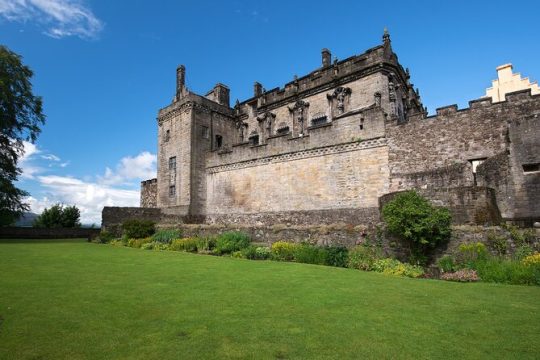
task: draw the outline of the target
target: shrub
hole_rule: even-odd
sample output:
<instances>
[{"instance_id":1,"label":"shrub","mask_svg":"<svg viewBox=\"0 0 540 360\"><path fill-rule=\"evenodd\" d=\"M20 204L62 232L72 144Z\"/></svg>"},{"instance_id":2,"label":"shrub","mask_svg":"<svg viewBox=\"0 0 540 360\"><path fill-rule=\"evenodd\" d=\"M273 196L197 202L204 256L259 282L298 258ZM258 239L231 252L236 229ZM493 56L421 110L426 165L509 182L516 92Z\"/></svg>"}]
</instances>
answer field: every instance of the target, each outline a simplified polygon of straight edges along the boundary
<instances>
[{"instance_id":1,"label":"shrub","mask_svg":"<svg viewBox=\"0 0 540 360\"><path fill-rule=\"evenodd\" d=\"M155 224L153 221L145 220L139 220L134 219L130 220L126 220L122 225L123 235L129 238L145 238L153 235L155 231Z\"/></svg>"},{"instance_id":2,"label":"shrub","mask_svg":"<svg viewBox=\"0 0 540 360\"><path fill-rule=\"evenodd\" d=\"M451 233L451 215L449 210L445 208L436 208L431 205L428 200L419 195L414 191L406 191L395 196L395 198L384 205L382 212L383 218L389 231L407 242L411 251L411 256L421 257L421 255L426 255L427 251L449 240Z\"/></svg>"},{"instance_id":3,"label":"shrub","mask_svg":"<svg viewBox=\"0 0 540 360\"><path fill-rule=\"evenodd\" d=\"M97 240L101 243L108 243L115 238L114 234L105 230L102 230L98 236L96 240Z\"/></svg>"},{"instance_id":4,"label":"shrub","mask_svg":"<svg viewBox=\"0 0 540 360\"><path fill-rule=\"evenodd\" d=\"M252 245L251 245L240 251L240 252L243 258L254 260L265 260L269 258L270 256L270 248L266 247L259 247Z\"/></svg>"},{"instance_id":5,"label":"shrub","mask_svg":"<svg viewBox=\"0 0 540 360\"><path fill-rule=\"evenodd\" d=\"M347 267L348 263L348 254L349 252L347 248L343 246L325 246L326 254L326 265L338 267Z\"/></svg>"},{"instance_id":6,"label":"shrub","mask_svg":"<svg viewBox=\"0 0 540 360\"><path fill-rule=\"evenodd\" d=\"M144 244L152 242L152 238L150 237L142 239L129 239L127 242L127 246L130 247L137 248L141 248L143 244Z\"/></svg>"},{"instance_id":7,"label":"shrub","mask_svg":"<svg viewBox=\"0 0 540 360\"><path fill-rule=\"evenodd\" d=\"M480 280L475 270L469 269L462 269L455 272L450 272L442 274L440 278L443 280L451 281L464 282L475 282Z\"/></svg>"},{"instance_id":8,"label":"shrub","mask_svg":"<svg viewBox=\"0 0 540 360\"><path fill-rule=\"evenodd\" d=\"M382 256L380 248L376 247L363 245L359 245L348 252L348 258L347 267L367 271L371 271L376 260L380 259Z\"/></svg>"},{"instance_id":9,"label":"shrub","mask_svg":"<svg viewBox=\"0 0 540 360\"><path fill-rule=\"evenodd\" d=\"M496 258L487 258L489 259L477 261L473 265L473 269L476 270L479 276L483 281L490 282L513 284L532 285L540 285L540 266L528 266L521 262L511 260Z\"/></svg>"},{"instance_id":10,"label":"shrub","mask_svg":"<svg viewBox=\"0 0 540 360\"><path fill-rule=\"evenodd\" d=\"M458 252L456 256L456 261L458 265L469 267L474 263L479 260L483 260L487 259L488 255L487 249L484 244L480 242L460 244L458 248Z\"/></svg>"},{"instance_id":11,"label":"shrub","mask_svg":"<svg viewBox=\"0 0 540 360\"><path fill-rule=\"evenodd\" d=\"M287 241L276 241L271 246L271 259L279 261L294 261L294 251L298 244L286 242Z\"/></svg>"},{"instance_id":12,"label":"shrub","mask_svg":"<svg viewBox=\"0 0 540 360\"><path fill-rule=\"evenodd\" d=\"M164 229L158 231L154 234L152 236L153 241L163 243L170 244L172 240L181 238L183 233L179 230L175 229Z\"/></svg>"},{"instance_id":13,"label":"shrub","mask_svg":"<svg viewBox=\"0 0 540 360\"><path fill-rule=\"evenodd\" d=\"M176 251L193 252L197 252L198 248L197 246L199 242L199 238L184 238L182 239L178 239L172 240L171 244L169 246L169 250Z\"/></svg>"},{"instance_id":14,"label":"shrub","mask_svg":"<svg viewBox=\"0 0 540 360\"><path fill-rule=\"evenodd\" d=\"M219 255L220 254L228 254L237 251L242 250L250 245L251 241L248 235L244 233L240 232L225 232L217 237L214 252Z\"/></svg>"},{"instance_id":15,"label":"shrub","mask_svg":"<svg viewBox=\"0 0 540 360\"><path fill-rule=\"evenodd\" d=\"M151 242L143 243L141 247L141 249L146 250L167 250L169 249L169 245L158 242L153 241Z\"/></svg>"},{"instance_id":16,"label":"shrub","mask_svg":"<svg viewBox=\"0 0 540 360\"><path fill-rule=\"evenodd\" d=\"M212 251L215 247L216 243L216 239L212 237L198 237L196 246L197 248L197 252L202 253L208 253Z\"/></svg>"},{"instance_id":17,"label":"shrub","mask_svg":"<svg viewBox=\"0 0 540 360\"><path fill-rule=\"evenodd\" d=\"M493 232L489 232L487 236L489 246L500 256L504 256L507 252L508 248L508 244L506 238L502 236L500 236ZM521 244L524 242L518 242Z\"/></svg>"},{"instance_id":18,"label":"shrub","mask_svg":"<svg viewBox=\"0 0 540 360\"><path fill-rule=\"evenodd\" d=\"M520 261L521 260L533 254L534 252L532 247L526 244L525 244L523 245L522 245L515 250L514 256L514 260Z\"/></svg>"},{"instance_id":19,"label":"shrub","mask_svg":"<svg viewBox=\"0 0 540 360\"><path fill-rule=\"evenodd\" d=\"M295 261L299 263L313 264L324 265L326 264L326 259L327 253L325 248L320 247L309 244L303 243L297 245L293 250L293 256Z\"/></svg>"},{"instance_id":20,"label":"shrub","mask_svg":"<svg viewBox=\"0 0 540 360\"><path fill-rule=\"evenodd\" d=\"M450 273L456 270L456 265L454 264L454 260L452 256L446 255L438 259L437 266L442 273Z\"/></svg>"},{"instance_id":21,"label":"shrub","mask_svg":"<svg viewBox=\"0 0 540 360\"><path fill-rule=\"evenodd\" d=\"M114 239L110 241L109 244L115 246L125 246L126 244L126 242L122 239Z\"/></svg>"},{"instance_id":22,"label":"shrub","mask_svg":"<svg viewBox=\"0 0 540 360\"><path fill-rule=\"evenodd\" d=\"M374 271L389 275L393 275L410 277L415 278L422 276L424 272L421 266L413 265L407 263L403 263L396 259L387 258L385 259L380 259L375 261L372 267Z\"/></svg>"},{"instance_id":23,"label":"shrub","mask_svg":"<svg viewBox=\"0 0 540 360\"><path fill-rule=\"evenodd\" d=\"M527 266L540 266L540 253L536 253L525 257L524 259L523 257L522 263Z\"/></svg>"}]
</instances>

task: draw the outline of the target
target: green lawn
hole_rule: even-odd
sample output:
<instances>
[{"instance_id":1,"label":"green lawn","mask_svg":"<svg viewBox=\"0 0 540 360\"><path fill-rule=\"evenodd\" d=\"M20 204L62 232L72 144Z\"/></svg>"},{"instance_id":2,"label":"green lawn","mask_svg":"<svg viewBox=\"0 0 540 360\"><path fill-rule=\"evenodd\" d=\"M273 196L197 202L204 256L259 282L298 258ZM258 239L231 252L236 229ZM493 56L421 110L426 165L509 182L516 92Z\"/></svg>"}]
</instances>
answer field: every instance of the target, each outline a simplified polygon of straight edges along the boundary
<instances>
[{"instance_id":1,"label":"green lawn","mask_svg":"<svg viewBox=\"0 0 540 360\"><path fill-rule=\"evenodd\" d=\"M219 359L238 358L261 359L290 359L431 358L450 359L473 358L540 358L540 288L479 283L467 284L393 277L347 269L289 263L255 261L180 253L171 251L159 252L65 240L61 241L0 241L0 359Z\"/></svg>"}]
</instances>

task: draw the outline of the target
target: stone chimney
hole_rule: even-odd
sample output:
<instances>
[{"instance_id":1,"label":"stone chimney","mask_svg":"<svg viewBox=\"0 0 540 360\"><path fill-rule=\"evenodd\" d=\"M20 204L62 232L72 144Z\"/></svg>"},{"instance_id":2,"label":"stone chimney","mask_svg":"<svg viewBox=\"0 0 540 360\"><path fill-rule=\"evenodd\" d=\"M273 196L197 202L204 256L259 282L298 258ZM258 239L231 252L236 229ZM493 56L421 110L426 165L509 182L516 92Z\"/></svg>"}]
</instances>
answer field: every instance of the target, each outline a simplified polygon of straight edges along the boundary
<instances>
[{"instance_id":1,"label":"stone chimney","mask_svg":"<svg viewBox=\"0 0 540 360\"><path fill-rule=\"evenodd\" d=\"M322 65L323 67L327 67L331 65L331 53L328 49L324 48L323 48L321 52L322 54Z\"/></svg>"},{"instance_id":2,"label":"stone chimney","mask_svg":"<svg viewBox=\"0 0 540 360\"><path fill-rule=\"evenodd\" d=\"M258 97L258 96L262 95L262 84L258 83L260 82L255 82L254 85L254 97Z\"/></svg>"},{"instance_id":3,"label":"stone chimney","mask_svg":"<svg viewBox=\"0 0 540 360\"><path fill-rule=\"evenodd\" d=\"M229 107L230 99L229 100L230 94L230 89L226 86L223 84L219 83L217 84L216 84L213 90L214 91L215 101L222 105Z\"/></svg>"},{"instance_id":4,"label":"stone chimney","mask_svg":"<svg viewBox=\"0 0 540 360\"><path fill-rule=\"evenodd\" d=\"M185 90L185 66L183 65L179 65L177 69L176 76L176 98L178 99L184 94Z\"/></svg>"}]
</instances>

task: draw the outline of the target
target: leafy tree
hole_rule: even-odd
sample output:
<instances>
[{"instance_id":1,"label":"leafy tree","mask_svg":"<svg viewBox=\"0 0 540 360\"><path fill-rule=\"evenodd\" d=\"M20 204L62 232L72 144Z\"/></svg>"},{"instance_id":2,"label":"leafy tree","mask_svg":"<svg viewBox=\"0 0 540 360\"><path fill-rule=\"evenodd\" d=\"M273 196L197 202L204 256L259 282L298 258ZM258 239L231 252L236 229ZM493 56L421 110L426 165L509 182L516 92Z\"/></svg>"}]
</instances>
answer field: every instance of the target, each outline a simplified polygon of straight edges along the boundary
<instances>
[{"instance_id":1,"label":"leafy tree","mask_svg":"<svg viewBox=\"0 0 540 360\"><path fill-rule=\"evenodd\" d=\"M65 207L60 204L56 204L51 207L52 208L46 209L36 219L34 223L34 227L47 228L67 228L80 227L80 213L79 209L75 206L69 206Z\"/></svg>"},{"instance_id":2,"label":"leafy tree","mask_svg":"<svg viewBox=\"0 0 540 360\"><path fill-rule=\"evenodd\" d=\"M34 142L40 132L40 125L44 124L45 118L42 112L42 101L40 97L33 95L30 79L34 73L21 62L21 57L0 44L0 226L9 225L25 211L29 211L29 206L23 202L23 197L29 194L25 191L17 188L14 184L21 172L17 165L18 159L24 153L23 140Z\"/></svg>"},{"instance_id":3,"label":"leafy tree","mask_svg":"<svg viewBox=\"0 0 540 360\"><path fill-rule=\"evenodd\" d=\"M445 208L436 208L431 205L428 200L418 194L414 191L406 191L398 195L384 206L382 212L383 218L390 233L394 234L406 241L409 246L411 257L420 262L424 261L429 250L434 248L438 245L445 242L450 238L451 232L451 215L449 210Z\"/></svg>"}]
</instances>

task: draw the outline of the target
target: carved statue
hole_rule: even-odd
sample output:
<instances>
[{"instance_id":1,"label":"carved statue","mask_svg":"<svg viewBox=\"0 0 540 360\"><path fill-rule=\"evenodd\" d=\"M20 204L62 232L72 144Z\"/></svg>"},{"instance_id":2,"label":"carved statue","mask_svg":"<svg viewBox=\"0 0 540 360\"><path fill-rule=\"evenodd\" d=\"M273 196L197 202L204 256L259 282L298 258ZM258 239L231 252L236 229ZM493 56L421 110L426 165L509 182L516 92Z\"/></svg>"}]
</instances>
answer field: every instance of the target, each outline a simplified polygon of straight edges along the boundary
<instances>
[{"instance_id":1,"label":"carved statue","mask_svg":"<svg viewBox=\"0 0 540 360\"><path fill-rule=\"evenodd\" d=\"M377 92L374 94L375 106L380 107L381 105L381 101L382 97L380 92Z\"/></svg>"},{"instance_id":2,"label":"carved statue","mask_svg":"<svg viewBox=\"0 0 540 360\"><path fill-rule=\"evenodd\" d=\"M347 96L351 93L351 89L349 88L339 87L335 89L335 91L331 94L333 95L327 95L327 97L331 100L335 98L337 102L336 107L339 116L345 112L345 104Z\"/></svg>"},{"instance_id":3,"label":"carved statue","mask_svg":"<svg viewBox=\"0 0 540 360\"><path fill-rule=\"evenodd\" d=\"M298 100L293 107L289 107L289 111L293 114L294 118L296 121L300 126L300 135L303 135L304 131L304 112L307 107L309 107L309 103L302 100Z\"/></svg>"}]
</instances>

